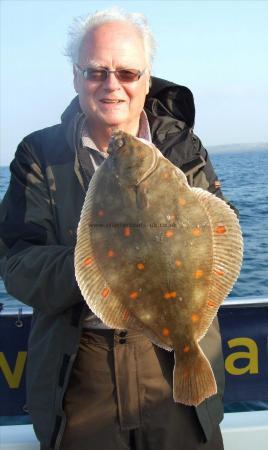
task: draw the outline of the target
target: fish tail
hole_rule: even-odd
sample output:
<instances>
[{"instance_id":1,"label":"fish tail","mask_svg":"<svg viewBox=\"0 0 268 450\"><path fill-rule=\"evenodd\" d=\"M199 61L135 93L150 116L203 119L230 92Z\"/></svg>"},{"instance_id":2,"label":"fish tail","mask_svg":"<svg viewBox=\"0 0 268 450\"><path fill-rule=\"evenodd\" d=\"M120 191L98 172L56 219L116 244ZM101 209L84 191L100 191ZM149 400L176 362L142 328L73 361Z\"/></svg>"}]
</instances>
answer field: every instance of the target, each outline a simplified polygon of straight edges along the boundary
<instances>
[{"instance_id":1,"label":"fish tail","mask_svg":"<svg viewBox=\"0 0 268 450\"><path fill-rule=\"evenodd\" d=\"M175 351L175 364L173 376L173 382L174 386L173 391L175 401L186 405L192 405L196 406L209 397L217 393L217 387L214 375L210 364L203 352L198 344L196 344L195 348L190 350L189 353L183 354L181 352Z\"/></svg>"}]
</instances>

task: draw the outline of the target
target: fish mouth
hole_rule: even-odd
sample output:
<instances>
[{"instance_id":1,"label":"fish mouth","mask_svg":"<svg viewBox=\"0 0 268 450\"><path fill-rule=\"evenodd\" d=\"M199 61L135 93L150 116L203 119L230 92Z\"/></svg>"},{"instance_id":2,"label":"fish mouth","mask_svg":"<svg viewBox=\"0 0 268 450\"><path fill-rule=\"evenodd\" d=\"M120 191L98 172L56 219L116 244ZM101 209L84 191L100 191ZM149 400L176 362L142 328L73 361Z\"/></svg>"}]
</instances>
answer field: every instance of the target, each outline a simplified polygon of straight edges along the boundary
<instances>
[{"instance_id":1,"label":"fish mouth","mask_svg":"<svg viewBox=\"0 0 268 450\"><path fill-rule=\"evenodd\" d=\"M116 129L117 130L114 130L111 136L107 152L110 154L114 153L115 151L124 146L125 142L123 138L122 133L120 130Z\"/></svg>"}]
</instances>

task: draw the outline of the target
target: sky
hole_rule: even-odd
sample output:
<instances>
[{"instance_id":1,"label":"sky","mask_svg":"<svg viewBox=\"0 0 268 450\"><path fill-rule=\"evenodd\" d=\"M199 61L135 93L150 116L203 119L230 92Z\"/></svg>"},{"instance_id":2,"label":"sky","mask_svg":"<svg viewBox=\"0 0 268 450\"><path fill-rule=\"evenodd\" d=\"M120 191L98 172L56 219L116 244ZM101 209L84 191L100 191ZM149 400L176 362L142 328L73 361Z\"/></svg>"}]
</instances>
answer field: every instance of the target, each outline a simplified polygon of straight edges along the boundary
<instances>
[{"instance_id":1,"label":"sky","mask_svg":"<svg viewBox=\"0 0 268 450\"><path fill-rule=\"evenodd\" d=\"M196 108L195 131L205 146L239 143L268 142L268 1L260 0L162 1L135 1L11 0L0 0L1 11L0 62L0 95L0 165L8 165L11 161L17 146L23 137L35 130L59 123L61 114L75 95L72 83L72 66L64 54L68 30L74 18L113 6L118 6L130 12L141 12L146 16L157 41L158 46L152 74L186 86L194 93Z\"/></svg>"}]
</instances>

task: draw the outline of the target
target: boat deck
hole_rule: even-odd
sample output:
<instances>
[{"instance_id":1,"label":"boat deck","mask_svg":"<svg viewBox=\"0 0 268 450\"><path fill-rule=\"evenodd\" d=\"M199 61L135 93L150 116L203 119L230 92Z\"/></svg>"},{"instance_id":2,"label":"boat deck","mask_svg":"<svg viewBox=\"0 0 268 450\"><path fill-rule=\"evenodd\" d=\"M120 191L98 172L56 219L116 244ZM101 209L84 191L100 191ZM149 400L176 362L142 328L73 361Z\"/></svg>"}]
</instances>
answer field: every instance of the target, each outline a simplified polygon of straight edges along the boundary
<instances>
[{"instance_id":1,"label":"boat deck","mask_svg":"<svg viewBox=\"0 0 268 450\"><path fill-rule=\"evenodd\" d=\"M267 450L268 434L268 410L266 411L261 411L234 413L226 413L221 426L225 450L251 450L255 449L260 450ZM18 425L14 426L0 426L0 450L39 450L40 447L33 430L32 425Z\"/></svg>"}]
</instances>

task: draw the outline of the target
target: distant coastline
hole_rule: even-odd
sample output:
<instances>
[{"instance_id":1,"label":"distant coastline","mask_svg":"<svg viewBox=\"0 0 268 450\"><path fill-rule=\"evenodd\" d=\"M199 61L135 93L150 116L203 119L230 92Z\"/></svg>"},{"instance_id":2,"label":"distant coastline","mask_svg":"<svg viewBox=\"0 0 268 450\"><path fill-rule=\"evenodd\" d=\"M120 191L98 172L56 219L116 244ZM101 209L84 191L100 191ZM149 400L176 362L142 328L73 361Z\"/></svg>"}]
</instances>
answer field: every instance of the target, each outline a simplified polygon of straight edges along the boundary
<instances>
[{"instance_id":1,"label":"distant coastline","mask_svg":"<svg viewBox=\"0 0 268 450\"><path fill-rule=\"evenodd\" d=\"M203 144L210 154L221 154L226 153L224 154L237 153L265 151L268 151L268 142L262 143L246 143L232 144L210 145L206 145L204 141ZM4 164L0 163L0 167L8 167L10 163Z\"/></svg>"},{"instance_id":2,"label":"distant coastline","mask_svg":"<svg viewBox=\"0 0 268 450\"><path fill-rule=\"evenodd\" d=\"M207 150L208 148L209 153L232 153L249 152L264 151L268 151L268 143L245 143L241 144L237 144L215 145L207 145Z\"/></svg>"}]
</instances>

